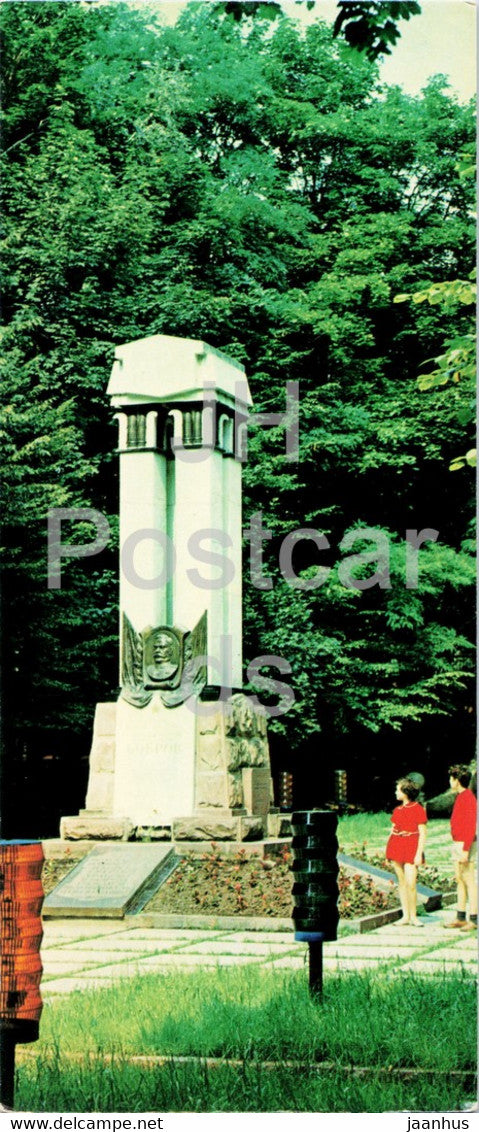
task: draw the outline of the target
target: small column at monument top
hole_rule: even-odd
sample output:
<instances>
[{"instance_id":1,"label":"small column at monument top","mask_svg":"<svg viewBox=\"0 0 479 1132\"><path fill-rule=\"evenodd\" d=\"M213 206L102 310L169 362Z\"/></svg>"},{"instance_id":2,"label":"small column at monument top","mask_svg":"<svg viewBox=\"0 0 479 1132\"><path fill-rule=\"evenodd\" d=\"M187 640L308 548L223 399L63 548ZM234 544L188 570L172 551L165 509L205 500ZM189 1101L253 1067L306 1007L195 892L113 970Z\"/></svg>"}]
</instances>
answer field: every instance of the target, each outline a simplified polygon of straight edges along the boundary
<instances>
[{"instance_id":1,"label":"small column at monument top","mask_svg":"<svg viewBox=\"0 0 479 1132\"><path fill-rule=\"evenodd\" d=\"M117 347L108 392L119 423L120 492L120 696L116 704L97 704L86 806L77 818L62 818L61 833L66 838L129 838L142 835L173 836L176 840L241 839L262 836L271 807L272 790L265 711L242 691L242 552L241 478L250 396L243 366L201 341L158 335Z\"/></svg>"},{"instance_id":2,"label":"small column at monument top","mask_svg":"<svg viewBox=\"0 0 479 1132\"><path fill-rule=\"evenodd\" d=\"M206 612L207 684L233 688L242 686L241 485L241 450L251 398L243 366L199 341L160 335L117 347L108 392L119 419L120 483L120 616L123 652L125 619L138 634L148 626L171 625L192 631Z\"/></svg>"}]
</instances>

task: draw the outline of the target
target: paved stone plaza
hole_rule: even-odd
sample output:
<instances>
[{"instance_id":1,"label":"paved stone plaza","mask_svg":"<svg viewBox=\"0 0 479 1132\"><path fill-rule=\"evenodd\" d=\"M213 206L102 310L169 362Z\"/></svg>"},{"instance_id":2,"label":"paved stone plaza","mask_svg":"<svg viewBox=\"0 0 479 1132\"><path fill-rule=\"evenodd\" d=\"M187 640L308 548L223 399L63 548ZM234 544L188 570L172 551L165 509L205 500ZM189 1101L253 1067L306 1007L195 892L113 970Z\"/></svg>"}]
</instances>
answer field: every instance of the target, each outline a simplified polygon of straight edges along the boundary
<instances>
[{"instance_id":1,"label":"paved stone plaza","mask_svg":"<svg viewBox=\"0 0 479 1132\"><path fill-rule=\"evenodd\" d=\"M45 1002L53 996L91 987L104 986L117 979L134 975L220 966L253 964L278 969L303 969L307 964L307 945L295 942L293 932L269 930L244 931L239 924L237 930L170 928L156 928L143 925L139 916L137 926L132 918L121 921L63 920L45 921L42 951L43 969L42 994ZM326 972L374 970L394 976L409 973L437 976L460 969L474 977L477 964L477 934L444 930L444 923L453 918L453 910L431 913L423 919L424 928L400 927L396 922L367 933L342 936L337 942L324 944L324 968Z\"/></svg>"}]
</instances>

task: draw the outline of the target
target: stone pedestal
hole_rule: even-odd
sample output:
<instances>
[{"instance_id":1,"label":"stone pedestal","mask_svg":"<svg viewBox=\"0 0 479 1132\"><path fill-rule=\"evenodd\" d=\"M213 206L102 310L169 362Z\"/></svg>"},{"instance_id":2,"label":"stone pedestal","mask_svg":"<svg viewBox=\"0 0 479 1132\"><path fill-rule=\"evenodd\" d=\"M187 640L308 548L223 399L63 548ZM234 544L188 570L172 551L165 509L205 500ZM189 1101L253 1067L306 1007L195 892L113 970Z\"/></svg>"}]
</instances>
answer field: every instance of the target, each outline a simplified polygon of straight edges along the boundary
<instances>
[{"instance_id":1,"label":"stone pedestal","mask_svg":"<svg viewBox=\"0 0 479 1132\"><path fill-rule=\"evenodd\" d=\"M216 841L226 841L241 842L247 840L261 840L264 835L264 824L261 818L251 815L237 815L232 811L209 811L205 810L200 814L189 817L175 819L172 828L172 836L175 842Z\"/></svg>"},{"instance_id":2,"label":"stone pedestal","mask_svg":"<svg viewBox=\"0 0 479 1132\"><path fill-rule=\"evenodd\" d=\"M78 816L63 816L60 823L60 837L66 840L81 841L85 840L102 841L128 841L133 838L135 831L133 824L129 819L116 817L102 811L90 811L85 809L80 811Z\"/></svg>"},{"instance_id":3,"label":"stone pedestal","mask_svg":"<svg viewBox=\"0 0 479 1132\"><path fill-rule=\"evenodd\" d=\"M99 703L96 707L93 731L93 737L89 765L90 769L86 803L86 810L113 813L113 800L116 742L116 711L117 705L113 703Z\"/></svg>"},{"instance_id":4,"label":"stone pedestal","mask_svg":"<svg viewBox=\"0 0 479 1132\"><path fill-rule=\"evenodd\" d=\"M177 813L192 813L194 805L195 717L188 704L182 704L173 709L166 708L158 696L154 696L149 704L139 710L120 697L117 706L117 727L113 808L115 813L127 815L135 826L169 826Z\"/></svg>"},{"instance_id":5,"label":"stone pedestal","mask_svg":"<svg viewBox=\"0 0 479 1132\"><path fill-rule=\"evenodd\" d=\"M265 716L245 694L237 693L226 702L212 703L192 700L170 711L156 695L141 711L122 699L116 704L99 704L96 711L86 808L76 817L64 817L61 823L61 837L128 840L148 836L158 840L173 836L174 840L242 840L262 837L267 830L267 816L271 812L272 790Z\"/></svg>"}]
</instances>

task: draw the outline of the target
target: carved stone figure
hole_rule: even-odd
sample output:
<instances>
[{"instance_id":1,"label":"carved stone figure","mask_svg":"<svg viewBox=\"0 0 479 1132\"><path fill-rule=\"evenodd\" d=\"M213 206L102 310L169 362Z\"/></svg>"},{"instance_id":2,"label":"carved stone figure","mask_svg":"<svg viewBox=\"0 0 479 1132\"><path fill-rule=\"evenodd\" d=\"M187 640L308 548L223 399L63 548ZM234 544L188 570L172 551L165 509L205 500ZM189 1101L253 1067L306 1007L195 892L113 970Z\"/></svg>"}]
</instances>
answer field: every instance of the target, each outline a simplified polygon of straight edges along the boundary
<instances>
[{"instance_id":1,"label":"carved stone figure","mask_svg":"<svg viewBox=\"0 0 479 1132\"><path fill-rule=\"evenodd\" d=\"M200 694L206 682L206 612L193 631L185 633L178 629L165 626L150 627L137 634L125 614L123 620L122 683L122 697L135 707L142 707L151 702L153 691L158 691L165 706L172 707L182 703L191 696Z\"/></svg>"},{"instance_id":2,"label":"carved stone figure","mask_svg":"<svg viewBox=\"0 0 479 1132\"><path fill-rule=\"evenodd\" d=\"M266 735L266 722L263 714L245 694L237 693L230 697L226 703L220 704L212 715L198 721L196 796L198 809L220 809L226 805L235 811L245 807L245 773L249 783L253 774L255 782L267 772L269 784L269 753Z\"/></svg>"},{"instance_id":3,"label":"carved stone figure","mask_svg":"<svg viewBox=\"0 0 479 1132\"><path fill-rule=\"evenodd\" d=\"M269 766L269 755L266 734L266 723L265 718L261 710L255 710L249 698L241 693L237 693L230 698L231 710L226 717L225 728L228 742L229 758L229 765L232 770L240 767Z\"/></svg>"},{"instance_id":4,"label":"carved stone figure","mask_svg":"<svg viewBox=\"0 0 479 1132\"><path fill-rule=\"evenodd\" d=\"M124 613L122 639L123 643L122 654L122 696L132 705L140 708L149 704L152 698L152 693L146 690L143 681L143 643L141 635L136 633L126 615Z\"/></svg>"},{"instance_id":5,"label":"carved stone figure","mask_svg":"<svg viewBox=\"0 0 479 1132\"><path fill-rule=\"evenodd\" d=\"M155 629L145 630L142 635L144 644L144 666L145 684L149 686L171 688L180 682L182 654L181 653L182 637L177 631L163 627Z\"/></svg>"}]
</instances>

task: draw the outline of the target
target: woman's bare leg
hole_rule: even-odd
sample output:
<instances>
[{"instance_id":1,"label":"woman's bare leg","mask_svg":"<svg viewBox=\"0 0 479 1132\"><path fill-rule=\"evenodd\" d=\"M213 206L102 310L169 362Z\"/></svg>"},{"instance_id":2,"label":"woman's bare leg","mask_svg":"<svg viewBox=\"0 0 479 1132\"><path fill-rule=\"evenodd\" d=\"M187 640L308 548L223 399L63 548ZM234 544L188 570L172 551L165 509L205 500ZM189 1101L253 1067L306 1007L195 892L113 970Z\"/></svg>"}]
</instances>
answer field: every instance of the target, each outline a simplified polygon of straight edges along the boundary
<instances>
[{"instance_id":1,"label":"woman's bare leg","mask_svg":"<svg viewBox=\"0 0 479 1132\"><path fill-rule=\"evenodd\" d=\"M417 923L417 868L414 864L406 863L404 866L405 881L407 897L408 917L411 923Z\"/></svg>"},{"instance_id":2,"label":"woman's bare leg","mask_svg":"<svg viewBox=\"0 0 479 1132\"><path fill-rule=\"evenodd\" d=\"M408 923L410 919L408 901L408 896L404 869L403 865L393 861L392 864L397 877L398 883L399 896L402 910L402 923Z\"/></svg>"}]
</instances>

